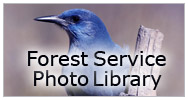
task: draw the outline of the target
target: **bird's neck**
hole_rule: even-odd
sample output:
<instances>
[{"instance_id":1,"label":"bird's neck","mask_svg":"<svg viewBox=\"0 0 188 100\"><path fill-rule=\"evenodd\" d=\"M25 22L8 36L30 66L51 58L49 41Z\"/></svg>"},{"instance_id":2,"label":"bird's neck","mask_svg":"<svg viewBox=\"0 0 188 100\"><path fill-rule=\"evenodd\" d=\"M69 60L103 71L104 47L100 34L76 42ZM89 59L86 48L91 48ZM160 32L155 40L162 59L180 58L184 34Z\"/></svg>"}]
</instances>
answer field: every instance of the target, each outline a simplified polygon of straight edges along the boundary
<instances>
[{"instance_id":1,"label":"bird's neck","mask_svg":"<svg viewBox=\"0 0 188 100\"><path fill-rule=\"evenodd\" d=\"M79 39L72 38L71 40L70 38L69 51L69 52L82 51L87 52L85 51L89 52L103 50L103 51L108 50L113 48L115 44L114 43L111 39L104 39L106 38L101 39L89 40L88 41Z\"/></svg>"}]
</instances>

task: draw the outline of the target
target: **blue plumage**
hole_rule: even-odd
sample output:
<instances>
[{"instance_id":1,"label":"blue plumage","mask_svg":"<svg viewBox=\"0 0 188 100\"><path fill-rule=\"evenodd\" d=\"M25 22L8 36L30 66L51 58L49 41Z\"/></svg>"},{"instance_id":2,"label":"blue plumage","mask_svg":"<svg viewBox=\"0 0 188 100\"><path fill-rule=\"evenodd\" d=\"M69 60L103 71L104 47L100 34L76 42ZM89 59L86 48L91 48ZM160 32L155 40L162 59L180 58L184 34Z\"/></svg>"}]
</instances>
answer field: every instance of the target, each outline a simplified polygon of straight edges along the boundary
<instances>
[{"instance_id":1,"label":"blue plumage","mask_svg":"<svg viewBox=\"0 0 188 100\"><path fill-rule=\"evenodd\" d=\"M124 60L125 66L120 66L116 67L112 66L94 66L93 63L95 59L90 55L92 55L97 51L105 51L107 56L108 55L113 54L118 55L123 54L127 54L127 51L122 49L122 48L113 42L104 24L98 16L97 16L92 12L88 10L82 9L70 9L72 10L68 10L57 16L51 16L39 17L34 20L54 23L62 27L68 34L70 40L69 55L79 54L82 52L84 52L89 55L89 56L86 62L90 64L86 67L80 66L74 66L64 67L63 70L63 74L71 75L70 74L70 72L74 72L78 75L84 74L88 76L89 80L89 81L88 85L83 87L81 86L74 87L70 86L66 86L66 90L69 96L70 95L94 95L115 96L119 95L119 93L124 91L125 90L125 86L119 85L121 86L112 86L94 87L93 84L93 72L96 71L101 79L98 80L98 82L104 82L104 77L105 73L103 72L108 71L109 73L112 69L114 73L120 75L118 76L127 75L129 70L129 66ZM80 80L83 81L85 80Z\"/></svg>"}]
</instances>

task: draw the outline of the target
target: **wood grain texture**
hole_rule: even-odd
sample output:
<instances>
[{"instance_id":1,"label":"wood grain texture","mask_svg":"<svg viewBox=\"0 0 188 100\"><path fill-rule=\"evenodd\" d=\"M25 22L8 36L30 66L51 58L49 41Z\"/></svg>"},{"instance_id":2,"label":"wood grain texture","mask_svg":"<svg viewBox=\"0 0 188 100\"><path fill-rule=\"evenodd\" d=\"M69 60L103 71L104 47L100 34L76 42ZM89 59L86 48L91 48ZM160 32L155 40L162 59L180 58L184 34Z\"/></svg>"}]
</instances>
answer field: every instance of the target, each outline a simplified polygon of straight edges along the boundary
<instances>
[{"instance_id":1,"label":"wood grain texture","mask_svg":"<svg viewBox=\"0 0 188 100\"><path fill-rule=\"evenodd\" d=\"M135 55L140 55L140 51L143 51L142 55L143 54L144 56L151 55L156 55L160 54L161 46L162 46L162 42L164 37L163 33L162 33L158 30L157 29L153 29L147 28L141 25L139 29L137 38L135 51ZM140 83L141 86L133 86L129 85L128 91L128 95L129 94L137 96L156 96L156 90L153 90L154 84L151 79L151 77L146 80L146 86L141 85L143 84L142 76L145 75L154 75L154 77L158 77L160 69L160 66L149 66L143 65L145 66L140 66L140 62L139 62L134 66L132 66L131 71L130 70L131 75L139 75L141 80ZM138 60L137 58L138 62L140 60L140 56Z\"/></svg>"}]
</instances>

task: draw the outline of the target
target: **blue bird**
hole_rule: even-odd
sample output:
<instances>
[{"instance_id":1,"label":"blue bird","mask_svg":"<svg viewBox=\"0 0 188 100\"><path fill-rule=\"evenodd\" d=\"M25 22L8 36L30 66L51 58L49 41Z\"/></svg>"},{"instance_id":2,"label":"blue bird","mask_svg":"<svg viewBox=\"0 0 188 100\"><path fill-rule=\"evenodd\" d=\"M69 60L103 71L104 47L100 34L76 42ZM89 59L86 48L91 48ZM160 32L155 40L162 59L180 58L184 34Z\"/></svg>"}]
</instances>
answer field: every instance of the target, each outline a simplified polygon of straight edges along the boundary
<instances>
[{"instance_id":1,"label":"blue bird","mask_svg":"<svg viewBox=\"0 0 188 100\"><path fill-rule=\"evenodd\" d=\"M123 75L127 75L129 71L129 65L124 60L124 66L108 66L110 65L102 66L94 66L93 63L95 60L92 55L97 51L105 51L105 56L112 54L117 55L123 54L127 54L127 50L123 49L118 45L113 42L104 24L98 16L92 12L88 10L84 9L72 9L66 11L59 15L46 16L35 18L36 21L55 23L66 31L69 37L70 42L68 55L71 55L78 54L81 52L83 52L89 55L87 60L88 66L72 66L64 67L62 71L64 75L68 74L69 76L72 71L78 75L82 75L83 74L88 76L89 80L89 81L88 85L84 86L73 86L69 85L65 87L68 95L81 96L117 96L122 92L125 90L125 86L123 86L121 82L121 86L94 86L93 83L93 72L96 71L98 76L101 78L96 81L103 84L105 76L105 71L111 72L109 71L113 69L113 74ZM109 76L107 80L110 80ZM86 80L82 80L80 81L84 81ZM110 82L107 83L110 84Z\"/></svg>"}]
</instances>

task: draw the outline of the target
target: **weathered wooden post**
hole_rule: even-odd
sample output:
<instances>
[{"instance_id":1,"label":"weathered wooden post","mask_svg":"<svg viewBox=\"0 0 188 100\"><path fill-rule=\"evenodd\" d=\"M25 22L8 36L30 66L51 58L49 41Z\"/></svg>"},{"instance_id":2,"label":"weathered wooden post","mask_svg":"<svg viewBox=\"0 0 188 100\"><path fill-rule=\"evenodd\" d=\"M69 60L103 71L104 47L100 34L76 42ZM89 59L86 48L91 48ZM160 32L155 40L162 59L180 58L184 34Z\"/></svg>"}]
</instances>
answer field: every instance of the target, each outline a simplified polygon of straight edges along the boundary
<instances>
[{"instance_id":1,"label":"weathered wooden post","mask_svg":"<svg viewBox=\"0 0 188 100\"><path fill-rule=\"evenodd\" d=\"M140 55L140 51L143 51L142 55L146 56L147 55L156 55L160 54L160 50L162 45L162 41L164 37L163 32L162 34L159 30L147 28L141 25L139 29L137 38L135 51L135 55ZM128 89L128 93L129 95L140 96L156 96L156 90L153 90L154 85L152 81L151 83L151 77L146 80L146 86L143 86L143 80L140 81L141 85L142 86L137 86L139 87L129 85ZM133 75L139 75L142 80L142 78L143 75L154 75L154 77L158 77L159 76L160 66L149 66L143 65L145 66L140 66L140 62L138 62L134 67L133 65L130 71L130 74ZM140 57L138 60L139 61Z\"/></svg>"}]
</instances>

